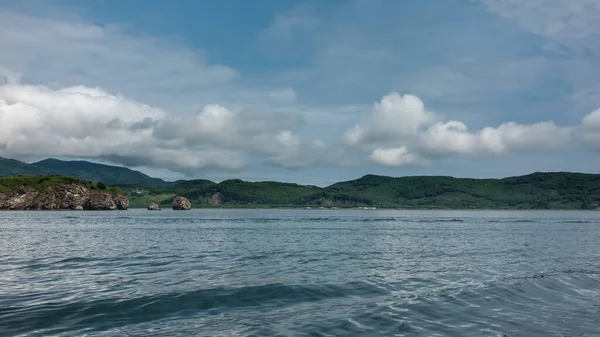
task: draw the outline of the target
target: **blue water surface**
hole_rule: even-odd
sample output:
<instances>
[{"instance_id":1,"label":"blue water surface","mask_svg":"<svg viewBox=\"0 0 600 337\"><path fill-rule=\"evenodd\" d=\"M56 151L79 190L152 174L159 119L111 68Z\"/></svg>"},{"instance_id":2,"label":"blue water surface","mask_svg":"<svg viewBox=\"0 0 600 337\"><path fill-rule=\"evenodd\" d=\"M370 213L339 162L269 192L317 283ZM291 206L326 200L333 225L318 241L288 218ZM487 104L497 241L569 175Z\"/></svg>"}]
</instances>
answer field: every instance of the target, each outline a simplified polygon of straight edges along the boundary
<instances>
[{"instance_id":1,"label":"blue water surface","mask_svg":"<svg viewBox=\"0 0 600 337\"><path fill-rule=\"evenodd\" d=\"M433 211L225 210L159 211L131 210L110 212L61 211L0 212L0 336L512 336L600 336L600 212L534 211Z\"/></svg>"}]
</instances>

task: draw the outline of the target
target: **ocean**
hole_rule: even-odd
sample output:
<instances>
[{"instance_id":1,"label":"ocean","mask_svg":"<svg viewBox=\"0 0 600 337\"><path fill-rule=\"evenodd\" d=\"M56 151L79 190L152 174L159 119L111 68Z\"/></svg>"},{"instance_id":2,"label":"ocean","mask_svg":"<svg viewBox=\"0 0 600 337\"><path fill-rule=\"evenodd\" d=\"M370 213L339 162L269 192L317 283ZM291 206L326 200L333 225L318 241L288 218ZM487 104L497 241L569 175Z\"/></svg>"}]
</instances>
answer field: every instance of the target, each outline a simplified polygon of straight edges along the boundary
<instances>
[{"instance_id":1,"label":"ocean","mask_svg":"<svg viewBox=\"0 0 600 337\"><path fill-rule=\"evenodd\" d=\"M110 212L62 211L0 212L0 336L511 336L600 336L600 212L554 211L431 211L351 210L224 210L160 211L132 210Z\"/></svg>"}]
</instances>

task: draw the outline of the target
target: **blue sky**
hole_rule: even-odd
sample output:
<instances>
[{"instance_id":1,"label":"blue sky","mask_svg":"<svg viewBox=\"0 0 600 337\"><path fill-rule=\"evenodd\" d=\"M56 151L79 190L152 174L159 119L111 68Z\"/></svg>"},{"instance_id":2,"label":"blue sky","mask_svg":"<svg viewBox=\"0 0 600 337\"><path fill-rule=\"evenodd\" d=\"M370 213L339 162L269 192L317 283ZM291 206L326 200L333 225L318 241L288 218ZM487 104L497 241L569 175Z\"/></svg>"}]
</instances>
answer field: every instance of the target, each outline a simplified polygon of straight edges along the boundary
<instances>
[{"instance_id":1,"label":"blue sky","mask_svg":"<svg viewBox=\"0 0 600 337\"><path fill-rule=\"evenodd\" d=\"M600 3L594 0L531 0L283 1L157 1L76 0L36 1L0 0L0 116L0 155L30 161L46 157L77 158L129 166L163 178L199 177L220 180L235 177L251 180L281 180L323 185L372 173L390 175L448 175L466 177L499 177L542 171L599 171L600 108Z\"/></svg>"}]
</instances>

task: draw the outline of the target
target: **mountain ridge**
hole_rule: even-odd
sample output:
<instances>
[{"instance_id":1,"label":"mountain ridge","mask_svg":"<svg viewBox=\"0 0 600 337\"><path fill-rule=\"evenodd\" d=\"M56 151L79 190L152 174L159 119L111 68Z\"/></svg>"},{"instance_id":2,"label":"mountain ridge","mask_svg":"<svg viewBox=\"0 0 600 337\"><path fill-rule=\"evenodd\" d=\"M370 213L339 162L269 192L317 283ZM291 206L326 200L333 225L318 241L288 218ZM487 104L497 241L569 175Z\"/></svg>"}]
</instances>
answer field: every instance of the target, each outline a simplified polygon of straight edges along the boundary
<instances>
[{"instance_id":1,"label":"mountain ridge","mask_svg":"<svg viewBox=\"0 0 600 337\"><path fill-rule=\"evenodd\" d=\"M259 208L286 207L323 207L327 208L362 207L424 209L597 209L600 202L600 174L561 172L535 172L527 175L493 179L456 178L448 176L418 176L396 177L366 175L357 179L340 182L324 187L265 181L261 182L249 182L237 179L228 180L218 183L203 179L191 180L165 187L147 188L142 196L131 196L132 207L144 207L144 203L154 202L166 206L177 196L183 196L191 200L194 207Z\"/></svg>"},{"instance_id":2,"label":"mountain ridge","mask_svg":"<svg viewBox=\"0 0 600 337\"><path fill-rule=\"evenodd\" d=\"M95 183L101 182L110 185L115 185L124 186L129 185L152 186L167 186L173 183L158 178L151 177L143 173L129 168L96 163L80 160L66 161L52 158L48 158L34 163L26 163L13 159L9 159L0 157L0 176L9 176L25 174L55 175L72 177Z\"/></svg>"},{"instance_id":3,"label":"mountain ridge","mask_svg":"<svg viewBox=\"0 0 600 337\"><path fill-rule=\"evenodd\" d=\"M130 195L131 208L145 207L152 202L166 206L177 196L183 196L189 199L195 207L352 207L466 209L597 209L600 202L600 174L572 172L536 172L525 175L500 178L459 178L448 176L415 176L395 177L367 174L359 178L335 183L325 187L273 181L250 182L239 179L229 179L218 183L204 179L195 179L171 182L149 176L133 169L83 161L64 161L52 158L29 164L10 159L0 158L0 176L31 174L68 176L96 183L100 182L113 186L117 186Z\"/></svg>"}]
</instances>

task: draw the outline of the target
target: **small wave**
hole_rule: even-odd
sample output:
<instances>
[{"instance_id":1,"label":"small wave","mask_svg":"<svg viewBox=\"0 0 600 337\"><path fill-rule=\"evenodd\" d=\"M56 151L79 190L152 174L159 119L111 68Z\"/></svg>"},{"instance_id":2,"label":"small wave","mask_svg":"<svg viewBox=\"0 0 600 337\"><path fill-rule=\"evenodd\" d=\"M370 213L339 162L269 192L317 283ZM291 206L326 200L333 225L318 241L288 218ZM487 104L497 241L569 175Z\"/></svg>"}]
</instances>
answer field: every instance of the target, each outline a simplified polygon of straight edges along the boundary
<instances>
[{"instance_id":1,"label":"small wave","mask_svg":"<svg viewBox=\"0 0 600 337\"><path fill-rule=\"evenodd\" d=\"M68 258L55 262L58 263L82 263L100 260L101 259L95 258L76 257L70 257L72 258Z\"/></svg>"},{"instance_id":2,"label":"small wave","mask_svg":"<svg viewBox=\"0 0 600 337\"><path fill-rule=\"evenodd\" d=\"M72 330L92 326L98 330L139 323L175 316L179 317L192 315L199 312L224 308L247 307L257 307L257 311L267 306L281 307L306 302L314 302L328 299L352 296L375 296L389 294L385 290L365 282L352 282L340 285L323 284L319 285L296 285L274 284L228 289L223 288L211 289L203 289L191 291L139 297L130 299L117 299L73 302L63 303L58 302L19 307L0 308L0 330L18 334L48 329L56 322L67 323Z\"/></svg>"},{"instance_id":3,"label":"small wave","mask_svg":"<svg viewBox=\"0 0 600 337\"><path fill-rule=\"evenodd\" d=\"M500 279L502 281L520 281L540 279L554 277L562 275L580 274L581 275L596 275L600 274L600 271L591 270L583 269L565 269L559 270L546 272L542 273L536 273L527 275L515 276L507 276Z\"/></svg>"},{"instance_id":4,"label":"small wave","mask_svg":"<svg viewBox=\"0 0 600 337\"><path fill-rule=\"evenodd\" d=\"M338 217L312 217L310 218L299 218L295 219L295 221L302 222L337 222L343 220L342 218Z\"/></svg>"},{"instance_id":5,"label":"small wave","mask_svg":"<svg viewBox=\"0 0 600 337\"><path fill-rule=\"evenodd\" d=\"M258 255L254 255L242 256L236 259L238 261L251 261L268 259L272 254L262 254Z\"/></svg>"},{"instance_id":6,"label":"small wave","mask_svg":"<svg viewBox=\"0 0 600 337\"><path fill-rule=\"evenodd\" d=\"M538 220L528 219L519 219L501 220L496 219L492 220L489 220L486 222L491 223L540 223L542 222Z\"/></svg>"},{"instance_id":7,"label":"small wave","mask_svg":"<svg viewBox=\"0 0 600 337\"><path fill-rule=\"evenodd\" d=\"M406 221L406 219L402 219L391 217L386 217L382 218L380 217L378 218L364 218L356 220L358 222L397 222Z\"/></svg>"},{"instance_id":8,"label":"small wave","mask_svg":"<svg viewBox=\"0 0 600 337\"><path fill-rule=\"evenodd\" d=\"M356 218L334 217L316 217L312 218L299 218L294 220L294 221L303 223L308 221L311 222L324 222L328 223L341 222L367 222L371 223L382 222L404 222L408 220L406 218L386 217L368 217Z\"/></svg>"},{"instance_id":9,"label":"small wave","mask_svg":"<svg viewBox=\"0 0 600 337\"><path fill-rule=\"evenodd\" d=\"M412 327L417 328L421 335L445 335L452 331L456 332L461 336L545 336L556 335L566 336L564 332L569 331L578 336L595 336L597 331L598 313L600 306L600 281L597 277L589 276L588 271L568 270L554 272L536 273L519 277L507 277L483 284L478 283L457 287L444 287L431 291L425 290L415 294L398 294L390 306L400 317L408 320ZM377 313L382 317L382 312ZM461 313L457 318L456 313Z\"/></svg>"},{"instance_id":10,"label":"small wave","mask_svg":"<svg viewBox=\"0 0 600 337\"><path fill-rule=\"evenodd\" d=\"M464 219L454 218L432 218L430 219L422 219L417 222L422 223L461 223L466 221Z\"/></svg>"},{"instance_id":11,"label":"small wave","mask_svg":"<svg viewBox=\"0 0 600 337\"><path fill-rule=\"evenodd\" d=\"M222 217L220 218L194 218L194 221L199 222L221 222L246 223L250 221L267 222L276 222L290 220L285 218L269 218L265 217L249 218L236 218ZM174 218L160 218L160 220L166 219L177 220L181 220L183 218L176 217Z\"/></svg>"},{"instance_id":12,"label":"small wave","mask_svg":"<svg viewBox=\"0 0 600 337\"><path fill-rule=\"evenodd\" d=\"M593 223L597 223L600 221L584 220L564 220L566 221L561 221L558 223L571 224L586 224Z\"/></svg>"},{"instance_id":13,"label":"small wave","mask_svg":"<svg viewBox=\"0 0 600 337\"><path fill-rule=\"evenodd\" d=\"M103 262L111 262L118 261L120 258L98 258L76 257L71 257L69 258L61 259L57 261L50 261L41 259L33 260L28 263L17 268L19 269L30 270L34 270L59 267L58 268L66 267L64 266L66 265L70 266L73 265L90 263Z\"/></svg>"}]
</instances>

